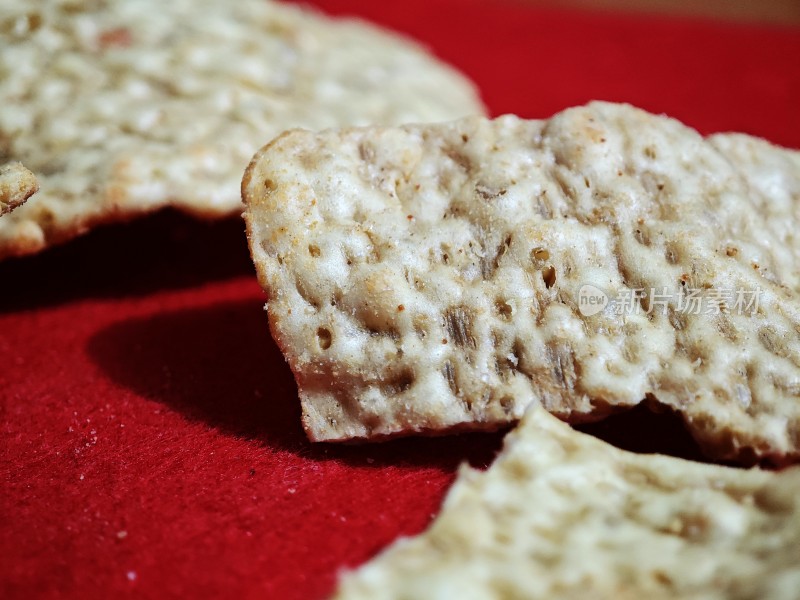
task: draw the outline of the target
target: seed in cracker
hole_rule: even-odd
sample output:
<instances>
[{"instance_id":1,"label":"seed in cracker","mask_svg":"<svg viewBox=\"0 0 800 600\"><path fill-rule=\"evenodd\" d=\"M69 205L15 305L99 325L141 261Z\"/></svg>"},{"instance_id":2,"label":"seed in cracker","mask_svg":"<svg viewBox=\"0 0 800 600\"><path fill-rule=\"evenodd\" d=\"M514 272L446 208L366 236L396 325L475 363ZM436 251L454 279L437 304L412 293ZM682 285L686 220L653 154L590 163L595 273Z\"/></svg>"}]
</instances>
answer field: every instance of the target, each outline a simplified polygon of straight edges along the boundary
<instances>
[{"instance_id":1,"label":"seed in cracker","mask_svg":"<svg viewBox=\"0 0 800 600\"><path fill-rule=\"evenodd\" d=\"M800 191L800 153L746 137L724 136L708 140L674 120L622 105L594 103L562 112L547 121L525 121L508 115L493 121L475 117L445 124L285 133L257 154L242 181L251 253L267 296L271 328L297 379L306 431L312 440L340 440L465 429L493 429L518 419L534 399L561 418L573 422L594 420L645 400L677 410L708 456L750 463L760 460L791 461L800 457L800 249L796 235Z\"/></svg>"},{"instance_id":2,"label":"seed in cracker","mask_svg":"<svg viewBox=\"0 0 800 600\"><path fill-rule=\"evenodd\" d=\"M264 0L138 0L134 2L77 2L70 0L27 0L0 4L0 161L19 160L36 172L42 187L36 201L0 221L0 258L36 252L106 222L124 220L168 205L204 217L230 216L241 211L239 183L245 166L259 145L289 127L321 128L348 124L391 123L444 120L484 112L471 83L409 41L359 21L327 18L311 11Z\"/></svg>"},{"instance_id":3,"label":"seed in cracker","mask_svg":"<svg viewBox=\"0 0 800 600\"><path fill-rule=\"evenodd\" d=\"M20 163L16 162L12 162L4 165L0 165L0 216L10 212L22 205L39 189L37 180L33 173L32 173Z\"/></svg>"},{"instance_id":4,"label":"seed in cracker","mask_svg":"<svg viewBox=\"0 0 800 600\"><path fill-rule=\"evenodd\" d=\"M638 455L622 451L590 436L576 432L536 405L508 437L503 451L486 473L463 467L436 520L423 535L399 540L369 563L342 577L336 600L377 600L425 598L512 598L541 599L574 598L612 599L627 598L754 598L795 599L800 588L797 554L800 543L800 466L779 473L706 465L658 455Z\"/></svg>"}]
</instances>

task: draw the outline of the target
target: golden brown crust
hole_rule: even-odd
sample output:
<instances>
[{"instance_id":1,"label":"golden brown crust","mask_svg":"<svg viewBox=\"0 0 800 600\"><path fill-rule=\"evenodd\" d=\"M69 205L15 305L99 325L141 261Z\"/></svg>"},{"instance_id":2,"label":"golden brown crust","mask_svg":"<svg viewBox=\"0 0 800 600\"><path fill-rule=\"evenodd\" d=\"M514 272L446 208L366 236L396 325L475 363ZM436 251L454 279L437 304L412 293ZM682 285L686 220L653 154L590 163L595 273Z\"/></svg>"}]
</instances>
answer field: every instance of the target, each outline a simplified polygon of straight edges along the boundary
<instances>
[{"instance_id":1,"label":"golden brown crust","mask_svg":"<svg viewBox=\"0 0 800 600\"><path fill-rule=\"evenodd\" d=\"M18 162L14 162L3 165L0 165L0 216L10 212L22 205L34 194L38 191L39 187L38 182L34 174Z\"/></svg>"}]
</instances>

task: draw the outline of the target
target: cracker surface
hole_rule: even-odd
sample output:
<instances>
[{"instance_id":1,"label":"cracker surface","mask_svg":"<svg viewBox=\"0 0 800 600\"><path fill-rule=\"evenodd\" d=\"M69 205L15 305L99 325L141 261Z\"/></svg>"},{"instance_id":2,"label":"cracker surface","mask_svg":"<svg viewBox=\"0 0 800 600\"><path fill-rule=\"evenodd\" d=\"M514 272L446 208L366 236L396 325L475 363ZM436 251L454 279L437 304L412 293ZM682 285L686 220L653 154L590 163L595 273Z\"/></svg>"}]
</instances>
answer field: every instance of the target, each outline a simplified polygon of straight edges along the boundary
<instances>
[{"instance_id":1,"label":"cracker surface","mask_svg":"<svg viewBox=\"0 0 800 600\"><path fill-rule=\"evenodd\" d=\"M797 224L800 219L800 153L744 136L718 136L708 140L677 121L623 105L594 103L562 112L547 121L469 118L446 124L286 133L257 153L242 182L251 252L267 296L270 326L297 379L306 431L312 440L341 440L467 429L492 429L518 420L534 399L565 421L590 421L645 400L677 410L708 456L744 462L796 460L800 452L800 320Z\"/></svg>"},{"instance_id":2,"label":"cracker surface","mask_svg":"<svg viewBox=\"0 0 800 600\"><path fill-rule=\"evenodd\" d=\"M331 19L309 11L265 0L139 0L132 2L101 0L29 0L0 3L0 162L21 161L38 175L42 187L37 200L0 222L0 258L31 253L79 234L97 224L126 219L169 205L208 218L240 212L239 185L242 173L258 147L285 129L293 127L321 128L346 124L393 123L443 120L484 112L471 83L409 41L357 20Z\"/></svg>"},{"instance_id":3,"label":"cracker surface","mask_svg":"<svg viewBox=\"0 0 800 600\"><path fill-rule=\"evenodd\" d=\"M795 600L800 589L800 570L797 565L800 542L800 466L779 473L700 464L664 456L631 454L575 431L539 407L534 407L507 439L503 451L486 473L463 467L438 516L427 531L416 537L399 540L369 563L343 576L335 598L380 600L447 599L557 599L572 598L615 599L658 598Z\"/></svg>"},{"instance_id":4,"label":"cracker surface","mask_svg":"<svg viewBox=\"0 0 800 600\"><path fill-rule=\"evenodd\" d=\"M10 212L23 204L34 194L38 191L38 182L33 173L32 173L20 163L16 162L0 165L0 216Z\"/></svg>"}]
</instances>

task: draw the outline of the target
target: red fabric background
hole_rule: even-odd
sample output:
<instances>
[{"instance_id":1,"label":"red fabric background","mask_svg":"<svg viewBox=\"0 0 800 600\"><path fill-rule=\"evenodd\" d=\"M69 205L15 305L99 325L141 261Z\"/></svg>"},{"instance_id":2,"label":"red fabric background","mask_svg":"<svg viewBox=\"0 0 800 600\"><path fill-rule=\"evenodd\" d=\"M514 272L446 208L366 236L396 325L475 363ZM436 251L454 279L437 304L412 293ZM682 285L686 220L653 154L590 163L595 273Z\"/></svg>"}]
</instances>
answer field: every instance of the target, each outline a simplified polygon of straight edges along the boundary
<instances>
[{"instance_id":1,"label":"red fabric background","mask_svg":"<svg viewBox=\"0 0 800 600\"><path fill-rule=\"evenodd\" d=\"M193 597L322 598L332 590L337 569L361 563L400 534L420 532L433 516L461 460L487 465L501 442L500 434L399 441L364 447L312 446L302 437L294 381L268 334L262 295L253 277L239 221L208 224L165 213L131 225L108 228L38 257L0 264L0 598ZM688 21L533 10L522 5L473 0L408 0L398 3L345 0L319 0L316 4L334 14L354 13L412 34L476 80L491 111L539 118L593 98L628 101L653 111L670 113L705 132L734 129L760 135L787 146L800 147L799 31ZM592 429L629 447L693 454L687 435L672 420L636 412Z\"/></svg>"}]
</instances>

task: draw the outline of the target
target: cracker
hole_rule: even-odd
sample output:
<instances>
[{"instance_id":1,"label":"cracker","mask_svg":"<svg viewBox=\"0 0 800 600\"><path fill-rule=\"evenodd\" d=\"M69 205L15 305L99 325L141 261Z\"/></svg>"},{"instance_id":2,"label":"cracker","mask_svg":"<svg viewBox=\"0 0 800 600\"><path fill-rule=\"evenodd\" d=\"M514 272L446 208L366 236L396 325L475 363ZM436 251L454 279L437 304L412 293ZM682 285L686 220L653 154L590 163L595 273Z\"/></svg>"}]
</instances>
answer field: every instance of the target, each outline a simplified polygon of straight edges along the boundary
<instances>
[{"instance_id":1,"label":"cracker","mask_svg":"<svg viewBox=\"0 0 800 600\"><path fill-rule=\"evenodd\" d=\"M36 177L26 168L21 163L15 162L0 165L0 216L12 211L23 204L34 194L38 191L38 183Z\"/></svg>"},{"instance_id":2,"label":"cracker","mask_svg":"<svg viewBox=\"0 0 800 600\"><path fill-rule=\"evenodd\" d=\"M258 147L288 127L322 128L337 125L445 120L484 112L471 83L411 42L358 20L330 19L313 12L263 0L151 0L123 1L30 0L0 3L0 162L18 159L40 176L41 191L36 201L0 221L0 258L30 253L75 236L97 224L126 219L170 205L204 217L227 216L241 211L239 183L249 160Z\"/></svg>"},{"instance_id":3,"label":"cracker","mask_svg":"<svg viewBox=\"0 0 800 600\"><path fill-rule=\"evenodd\" d=\"M435 522L421 536L399 540L359 570L343 575L336 598L342 600L444 598L493 599L618 598L795 599L800 588L800 569L796 566L800 544L800 466L779 473L706 465L663 456L629 454L570 428L536 406L508 437L503 451L486 473L463 467Z\"/></svg>"},{"instance_id":4,"label":"cracker","mask_svg":"<svg viewBox=\"0 0 800 600\"><path fill-rule=\"evenodd\" d=\"M758 159L735 161L716 149L726 137L710 142L677 121L623 105L596 103L562 112L548 121L470 118L447 124L287 133L257 153L242 182L251 252L267 296L271 328L297 379L306 431L312 440L342 440L461 429L492 429L517 420L534 398L564 421L592 421L646 399L676 409L709 457L750 463L760 459L791 461L800 455L800 320L798 256L798 153L744 137L759 148Z\"/></svg>"}]
</instances>

